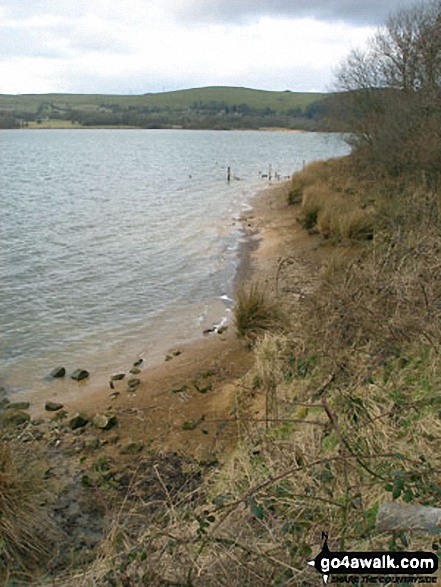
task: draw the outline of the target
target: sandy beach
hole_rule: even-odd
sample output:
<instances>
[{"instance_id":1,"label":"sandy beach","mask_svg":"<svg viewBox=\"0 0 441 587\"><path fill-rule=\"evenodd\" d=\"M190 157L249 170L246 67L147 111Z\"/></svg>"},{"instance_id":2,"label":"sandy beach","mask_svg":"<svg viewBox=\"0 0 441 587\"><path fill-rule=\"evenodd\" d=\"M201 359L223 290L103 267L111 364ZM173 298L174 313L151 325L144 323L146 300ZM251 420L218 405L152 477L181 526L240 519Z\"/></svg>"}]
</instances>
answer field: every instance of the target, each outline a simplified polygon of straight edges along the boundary
<instances>
[{"instance_id":1,"label":"sandy beach","mask_svg":"<svg viewBox=\"0 0 441 587\"><path fill-rule=\"evenodd\" d=\"M118 443L126 443L133 440L153 450L163 452L173 451L203 457L233 445L238 431L234 416L237 394L243 390L242 378L252 365L253 355L246 340L237 337L232 319L225 330L206 334L194 342L169 348L161 364L150 366L144 362L137 366L139 373L131 374L132 364L127 365L124 379L110 382L104 389L91 390L80 382L75 396L71 398L53 396L44 399L62 402L69 413L80 410L91 416L97 413L112 412L119 419ZM252 209L241 218L247 236L241 244L240 261L235 280L235 288L255 280L274 290L277 276L278 294L292 309L314 279L319 261L316 239L305 232L297 222L298 207L287 204L289 181L264 188L251 201ZM131 377L141 380L133 391L128 391L128 381ZM284 259L288 261L281 272L278 264Z\"/></svg>"}]
</instances>

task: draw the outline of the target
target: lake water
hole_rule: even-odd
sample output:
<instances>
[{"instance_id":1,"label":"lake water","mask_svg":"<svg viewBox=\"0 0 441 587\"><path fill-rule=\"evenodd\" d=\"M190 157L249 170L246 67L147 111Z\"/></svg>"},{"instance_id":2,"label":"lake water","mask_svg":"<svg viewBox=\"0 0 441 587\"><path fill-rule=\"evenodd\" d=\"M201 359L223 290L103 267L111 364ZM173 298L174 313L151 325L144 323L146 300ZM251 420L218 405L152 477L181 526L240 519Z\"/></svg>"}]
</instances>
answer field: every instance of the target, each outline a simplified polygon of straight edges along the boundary
<instances>
[{"instance_id":1,"label":"lake water","mask_svg":"<svg viewBox=\"0 0 441 587\"><path fill-rule=\"evenodd\" d=\"M126 371L139 356L150 362L160 360L170 345L201 336L202 329L223 320L231 309L232 284L238 259L238 244L243 235L239 218L249 206L252 196L268 183L258 173L278 172L285 177L300 169L305 162L347 154L348 148L339 135L299 133L137 130L90 130L0 131L0 383L11 396L32 398L32 394L57 392L74 382L49 382L45 378L55 365L64 365L69 373L79 366L92 372L88 385L105 385L111 372ZM233 178L228 185L225 172L229 165Z\"/></svg>"}]
</instances>

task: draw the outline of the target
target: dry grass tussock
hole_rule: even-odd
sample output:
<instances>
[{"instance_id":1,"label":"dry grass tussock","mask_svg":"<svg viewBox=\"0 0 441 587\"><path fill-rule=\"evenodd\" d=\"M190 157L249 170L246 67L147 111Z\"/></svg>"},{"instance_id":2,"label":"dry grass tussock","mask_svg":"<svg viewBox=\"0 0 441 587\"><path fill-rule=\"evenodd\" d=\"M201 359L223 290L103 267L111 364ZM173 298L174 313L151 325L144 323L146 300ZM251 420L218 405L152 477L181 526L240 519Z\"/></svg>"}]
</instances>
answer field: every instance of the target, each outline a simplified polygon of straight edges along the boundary
<instances>
[{"instance_id":1,"label":"dry grass tussock","mask_svg":"<svg viewBox=\"0 0 441 587\"><path fill-rule=\"evenodd\" d=\"M245 379L235 413L242 436L234 452L206 478L199 502L159 504L156 517L140 525L137 532L128 533L126 522L117 524L101 558L80 577L74 577L78 587L139 585L166 586L221 587L316 586L320 577L306 563L321 550L321 531L328 532L330 550L369 551L430 550L430 537L408 531L380 535L375 528L376 513L382 500L439 507L441 492L438 482L441 470L441 401L438 391L441 385L441 266L437 195L410 183L387 193L384 183L376 190L374 238L364 246L352 248L335 243L334 256L322 273L321 286L305 300L303 310L283 333L254 330L254 366ZM356 182L348 162L314 165L320 187L326 174L336 188ZM315 189L307 167L303 189ZM364 193L372 197L371 180Z\"/></svg>"},{"instance_id":2,"label":"dry grass tussock","mask_svg":"<svg viewBox=\"0 0 441 587\"><path fill-rule=\"evenodd\" d=\"M47 561L54 555L54 547L59 537L52 522L40 506L42 483L42 475L28 454L23 453L21 447L14 446L0 439L0 584L8 584L8 576L13 573L14 577L19 577L24 581L30 579L37 568L42 562Z\"/></svg>"},{"instance_id":3,"label":"dry grass tussock","mask_svg":"<svg viewBox=\"0 0 441 587\"><path fill-rule=\"evenodd\" d=\"M253 339L266 330L273 329L280 325L282 318L282 311L280 306L275 298L268 288L263 286L256 281L247 287L243 287L237 294L234 310L235 325L237 330L238 336Z\"/></svg>"},{"instance_id":4,"label":"dry grass tussock","mask_svg":"<svg viewBox=\"0 0 441 587\"><path fill-rule=\"evenodd\" d=\"M376 212L374 204L377 193L377 184L367 169L360 169L360 163L352 157L342 159L334 159L324 162L318 162L308 165L300 173L293 175L291 187L288 198L290 203L302 203L302 209L299 220L307 230L319 231L327 239L338 241L344 239L355 241L370 240L373 236ZM363 174L363 186L360 185L360 174Z\"/></svg>"}]
</instances>

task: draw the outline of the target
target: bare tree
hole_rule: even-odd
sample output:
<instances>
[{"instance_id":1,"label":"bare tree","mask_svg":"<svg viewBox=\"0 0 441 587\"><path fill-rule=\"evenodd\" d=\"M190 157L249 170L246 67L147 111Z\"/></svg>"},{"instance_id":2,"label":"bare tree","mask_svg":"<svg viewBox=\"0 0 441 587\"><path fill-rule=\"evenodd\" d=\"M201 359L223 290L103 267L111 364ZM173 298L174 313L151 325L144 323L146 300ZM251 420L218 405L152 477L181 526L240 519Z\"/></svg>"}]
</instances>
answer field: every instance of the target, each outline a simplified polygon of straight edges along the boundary
<instances>
[{"instance_id":1,"label":"bare tree","mask_svg":"<svg viewBox=\"0 0 441 587\"><path fill-rule=\"evenodd\" d=\"M336 84L344 105L340 110L340 115L355 136L354 145L374 161L395 173L406 171L425 171L438 174L441 164L440 148L441 144L441 0L435 0L428 3L419 4L391 15L385 25L378 30L365 49L352 51L336 72Z\"/></svg>"}]
</instances>

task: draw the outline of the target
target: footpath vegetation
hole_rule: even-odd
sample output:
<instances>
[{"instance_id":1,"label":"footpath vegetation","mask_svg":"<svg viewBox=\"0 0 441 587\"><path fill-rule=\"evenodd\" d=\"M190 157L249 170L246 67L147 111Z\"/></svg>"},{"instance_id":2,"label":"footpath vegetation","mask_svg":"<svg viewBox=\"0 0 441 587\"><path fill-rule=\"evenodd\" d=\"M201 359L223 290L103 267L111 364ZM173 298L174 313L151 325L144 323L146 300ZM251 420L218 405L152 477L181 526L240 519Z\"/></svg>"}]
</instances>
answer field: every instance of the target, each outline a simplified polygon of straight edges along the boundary
<instances>
[{"instance_id":1,"label":"footpath vegetation","mask_svg":"<svg viewBox=\"0 0 441 587\"><path fill-rule=\"evenodd\" d=\"M232 129L257 129L266 127L310 130L327 129L326 117L329 111L328 98L325 94L269 91L230 87L208 87L136 96L57 94L35 95L0 95L0 128L66 128L99 127L170 128L227 130Z\"/></svg>"},{"instance_id":2,"label":"footpath vegetation","mask_svg":"<svg viewBox=\"0 0 441 587\"><path fill-rule=\"evenodd\" d=\"M235 312L239 334L250 340L255 364L244 380L235 411L241 438L232 454L207 467L191 491L174 493L172 484L155 469L162 494L151 507L136 498L137 483L128 483L117 514L110 517L105 540L87 565L66 567L66 573L39 584L91 586L231 586L250 587L320 585L323 579L306 563L321 551L321 532L328 532L330 551L431 551L434 537L408 530L381 533L376 530L376 514L382 501L438 507L441 499L441 211L440 156L441 6L439 1L398 12L381 28L365 52L352 53L339 72L346 125L352 129L353 155L343 159L312 164L292 178L288 207L307 231L321 236L322 265L317 286L294 304L280 277L290 264L280 259L274 283L263 289L257 284L241 292ZM0 562L12 577L14 552L30 552L34 558L47 547L31 523L17 528L16 514L1 510ZM0 454L0 489L14 509L18 494L23 511L35 515L35 504L24 494L23 482L15 475L5 446ZM264 417L253 418L258 407Z\"/></svg>"}]
</instances>

